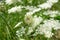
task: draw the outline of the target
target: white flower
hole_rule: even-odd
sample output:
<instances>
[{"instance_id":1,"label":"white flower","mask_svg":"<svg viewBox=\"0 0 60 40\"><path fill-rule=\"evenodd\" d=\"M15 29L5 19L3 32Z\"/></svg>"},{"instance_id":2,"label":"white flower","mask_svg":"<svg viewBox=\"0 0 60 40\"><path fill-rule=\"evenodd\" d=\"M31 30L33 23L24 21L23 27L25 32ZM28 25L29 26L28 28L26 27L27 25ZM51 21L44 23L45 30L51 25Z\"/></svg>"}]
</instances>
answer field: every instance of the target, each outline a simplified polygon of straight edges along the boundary
<instances>
[{"instance_id":1,"label":"white flower","mask_svg":"<svg viewBox=\"0 0 60 40\"><path fill-rule=\"evenodd\" d=\"M31 12L27 12L26 15L33 15L33 12L29 11Z\"/></svg>"},{"instance_id":2,"label":"white flower","mask_svg":"<svg viewBox=\"0 0 60 40\"><path fill-rule=\"evenodd\" d=\"M44 36L49 38L53 36L51 35L55 35L51 32L48 31L44 34L46 35Z\"/></svg>"},{"instance_id":3,"label":"white flower","mask_svg":"<svg viewBox=\"0 0 60 40\"><path fill-rule=\"evenodd\" d=\"M37 12L41 10L41 8L36 8L32 11L34 15L35 12Z\"/></svg>"},{"instance_id":4,"label":"white flower","mask_svg":"<svg viewBox=\"0 0 60 40\"><path fill-rule=\"evenodd\" d=\"M51 3L57 3L59 1L57 0L49 0L46 2Z\"/></svg>"},{"instance_id":5,"label":"white flower","mask_svg":"<svg viewBox=\"0 0 60 40\"><path fill-rule=\"evenodd\" d=\"M6 4L10 5L14 3L21 2L22 4L22 1L20 0L5 0Z\"/></svg>"},{"instance_id":6,"label":"white flower","mask_svg":"<svg viewBox=\"0 0 60 40\"><path fill-rule=\"evenodd\" d=\"M13 12L19 12L23 9L20 9L24 7L21 6L16 6L8 10L8 13L13 13L11 12L15 13Z\"/></svg>"},{"instance_id":7,"label":"white flower","mask_svg":"<svg viewBox=\"0 0 60 40\"><path fill-rule=\"evenodd\" d=\"M25 32L26 28L22 27L20 29L16 31L16 35L19 37L23 35L24 33L25 35Z\"/></svg>"},{"instance_id":8,"label":"white flower","mask_svg":"<svg viewBox=\"0 0 60 40\"><path fill-rule=\"evenodd\" d=\"M52 32L52 28L55 30L60 29L60 24L58 20L51 19L49 20L45 20L43 23L45 24L39 25L41 26L37 28L36 31L38 34L44 34L46 38L47 37L49 38L52 37L53 33Z\"/></svg>"},{"instance_id":9,"label":"white flower","mask_svg":"<svg viewBox=\"0 0 60 40\"><path fill-rule=\"evenodd\" d=\"M22 10L23 6L17 6L17 10L15 11L20 12Z\"/></svg>"},{"instance_id":10,"label":"white flower","mask_svg":"<svg viewBox=\"0 0 60 40\"><path fill-rule=\"evenodd\" d=\"M45 25L55 29L55 30L60 29L60 24L59 20L49 19L51 20L46 20L44 21Z\"/></svg>"},{"instance_id":11,"label":"white flower","mask_svg":"<svg viewBox=\"0 0 60 40\"><path fill-rule=\"evenodd\" d=\"M32 14L32 12L28 12L29 13L26 13L24 20L26 21L24 22L28 24L32 24L33 27L34 25L34 27L38 25L42 20L42 17L38 17L36 16L32 17L33 12Z\"/></svg>"},{"instance_id":12,"label":"white flower","mask_svg":"<svg viewBox=\"0 0 60 40\"><path fill-rule=\"evenodd\" d=\"M45 15L49 15L50 17L54 17L60 14L58 11L53 11L49 10L43 13Z\"/></svg>"},{"instance_id":13,"label":"white flower","mask_svg":"<svg viewBox=\"0 0 60 40\"><path fill-rule=\"evenodd\" d=\"M17 7L18 6L14 7L8 10L8 13L15 12L16 12L17 8Z\"/></svg>"},{"instance_id":14,"label":"white flower","mask_svg":"<svg viewBox=\"0 0 60 40\"><path fill-rule=\"evenodd\" d=\"M8 4L9 5L13 3L13 1L11 0L5 0L6 4Z\"/></svg>"},{"instance_id":15,"label":"white flower","mask_svg":"<svg viewBox=\"0 0 60 40\"><path fill-rule=\"evenodd\" d=\"M45 9L51 8L53 4L58 2L58 0L47 0L47 2L37 6L40 8Z\"/></svg>"},{"instance_id":16,"label":"white flower","mask_svg":"<svg viewBox=\"0 0 60 40\"><path fill-rule=\"evenodd\" d=\"M41 10L41 8L38 8L34 6L27 6L25 7L24 8L30 11L25 14L31 14L32 15L36 12L37 12Z\"/></svg>"},{"instance_id":17,"label":"white flower","mask_svg":"<svg viewBox=\"0 0 60 40\"><path fill-rule=\"evenodd\" d=\"M24 19L25 23L29 25L30 24L31 24L33 20L31 19L33 19L32 15L28 13L29 14L26 14Z\"/></svg>"},{"instance_id":18,"label":"white flower","mask_svg":"<svg viewBox=\"0 0 60 40\"><path fill-rule=\"evenodd\" d=\"M53 33L51 32L52 30L53 29L48 26L45 26L44 24L42 25L36 29L36 33L41 34L43 35L44 33L44 36L48 38L52 37Z\"/></svg>"},{"instance_id":19,"label":"white flower","mask_svg":"<svg viewBox=\"0 0 60 40\"><path fill-rule=\"evenodd\" d=\"M34 16L32 26L34 28L41 23L43 19L41 18L43 17L40 17Z\"/></svg>"},{"instance_id":20,"label":"white flower","mask_svg":"<svg viewBox=\"0 0 60 40\"><path fill-rule=\"evenodd\" d=\"M27 23L31 23L31 27L29 27L27 35L31 34L32 31L33 33L33 31L36 27L37 26L40 24L43 19L40 17L35 16L31 19L32 18L28 16L30 15L27 16L30 18L29 22L27 19L26 21Z\"/></svg>"},{"instance_id":21,"label":"white flower","mask_svg":"<svg viewBox=\"0 0 60 40\"><path fill-rule=\"evenodd\" d=\"M31 14L32 15L36 12L40 11L42 9L40 8L39 8L31 6L27 6L25 7L24 8L30 11L25 14Z\"/></svg>"},{"instance_id":22,"label":"white flower","mask_svg":"<svg viewBox=\"0 0 60 40\"><path fill-rule=\"evenodd\" d=\"M48 3L44 3L40 5L37 6L43 9L47 9L52 7L52 4Z\"/></svg>"},{"instance_id":23,"label":"white flower","mask_svg":"<svg viewBox=\"0 0 60 40\"><path fill-rule=\"evenodd\" d=\"M38 34L44 34L46 38L47 37L49 38L52 37L52 31L51 33L52 29L52 28L48 26L45 26L44 24L41 26L37 28L39 29L36 30ZM48 24L47 23L47 25L48 25Z\"/></svg>"},{"instance_id":24,"label":"white flower","mask_svg":"<svg viewBox=\"0 0 60 40\"><path fill-rule=\"evenodd\" d=\"M27 6L24 8L30 11L32 11L37 8L32 6L31 6Z\"/></svg>"}]
</instances>

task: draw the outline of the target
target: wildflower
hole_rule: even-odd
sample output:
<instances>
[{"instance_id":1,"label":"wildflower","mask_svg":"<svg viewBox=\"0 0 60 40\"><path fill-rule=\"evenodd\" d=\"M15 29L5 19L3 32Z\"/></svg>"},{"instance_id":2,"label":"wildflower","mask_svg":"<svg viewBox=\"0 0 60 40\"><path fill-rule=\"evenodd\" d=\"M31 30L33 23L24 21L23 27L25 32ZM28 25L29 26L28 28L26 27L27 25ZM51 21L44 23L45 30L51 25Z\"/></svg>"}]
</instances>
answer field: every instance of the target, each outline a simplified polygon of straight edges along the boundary
<instances>
[{"instance_id":1,"label":"wildflower","mask_svg":"<svg viewBox=\"0 0 60 40\"><path fill-rule=\"evenodd\" d=\"M44 3L40 5L37 6L43 9L46 9L51 8L52 4L48 3Z\"/></svg>"},{"instance_id":2,"label":"wildflower","mask_svg":"<svg viewBox=\"0 0 60 40\"><path fill-rule=\"evenodd\" d=\"M47 31L45 34L45 37L49 38L53 36L51 35L55 35L51 32Z\"/></svg>"},{"instance_id":3,"label":"wildflower","mask_svg":"<svg viewBox=\"0 0 60 40\"><path fill-rule=\"evenodd\" d=\"M35 27L41 23L43 19L41 18L43 17L40 17L34 16L32 26Z\"/></svg>"},{"instance_id":4,"label":"wildflower","mask_svg":"<svg viewBox=\"0 0 60 40\"><path fill-rule=\"evenodd\" d=\"M21 11L23 7L21 6L16 6L8 10L8 13L11 13L14 12L12 13L19 12Z\"/></svg>"},{"instance_id":5,"label":"wildflower","mask_svg":"<svg viewBox=\"0 0 60 40\"><path fill-rule=\"evenodd\" d=\"M60 29L60 24L59 20L49 19L51 20L46 20L44 21L45 25L55 29L55 30Z\"/></svg>"},{"instance_id":6,"label":"wildflower","mask_svg":"<svg viewBox=\"0 0 60 40\"><path fill-rule=\"evenodd\" d=\"M45 15L49 15L50 17L54 17L60 14L59 13L58 11L53 11L49 10L43 13Z\"/></svg>"},{"instance_id":7,"label":"wildflower","mask_svg":"<svg viewBox=\"0 0 60 40\"><path fill-rule=\"evenodd\" d=\"M52 28L55 30L60 29L60 24L58 20L51 19L49 20L45 20L43 23L45 24L41 24L40 27L37 28L36 31L38 34L44 34L45 36L46 37L51 38L49 37L53 37L51 36L55 34L52 33Z\"/></svg>"},{"instance_id":8,"label":"wildflower","mask_svg":"<svg viewBox=\"0 0 60 40\"><path fill-rule=\"evenodd\" d=\"M31 24L33 20L32 21L33 18L31 14L26 14L24 19L25 23L29 25L30 24Z\"/></svg>"},{"instance_id":9,"label":"wildflower","mask_svg":"<svg viewBox=\"0 0 60 40\"><path fill-rule=\"evenodd\" d=\"M14 2L12 0L5 0L6 4L10 5Z\"/></svg>"},{"instance_id":10,"label":"wildflower","mask_svg":"<svg viewBox=\"0 0 60 40\"><path fill-rule=\"evenodd\" d=\"M52 32L52 28L48 26L47 27L48 23L47 25L43 24L44 25L40 25L40 28L39 26L37 30L36 30L38 34L39 34L43 35L43 33L45 37L49 38L52 37L53 33Z\"/></svg>"},{"instance_id":11,"label":"wildflower","mask_svg":"<svg viewBox=\"0 0 60 40\"><path fill-rule=\"evenodd\" d=\"M32 6L31 6L27 6L24 8L30 11L32 11L37 8Z\"/></svg>"},{"instance_id":12,"label":"wildflower","mask_svg":"<svg viewBox=\"0 0 60 40\"><path fill-rule=\"evenodd\" d=\"M40 17L35 16L35 18L34 16L31 24L33 26L29 27L28 31L27 35L28 33L28 35L32 33L35 28L40 24L43 19Z\"/></svg>"},{"instance_id":13,"label":"wildflower","mask_svg":"<svg viewBox=\"0 0 60 40\"><path fill-rule=\"evenodd\" d=\"M46 2L51 3L57 3L59 1L57 0L49 0Z\"/></svg>"},{"instance_id":14,"label":"wildflower","mask_svg":"<svg viewBox=\"0 0 60 40\"><path fill-rule=\"evenodd\" d=\"M25 35L25 30L27 29L22 26L19 30L16 31L16 35L19 37L21 37L24 33Z\"/></svg>"},{"instance_id":15,"label":"wildflower","mask_svg":"<svg viewBox=\"0 0 60 40\"><path fill-rule=\"evenodd\" d=\"M58 2L58 0L47 0L47 2L37 6L41 8L43 9L46 9L51 8L53 4Z\"/></svg>"}]
</instances>

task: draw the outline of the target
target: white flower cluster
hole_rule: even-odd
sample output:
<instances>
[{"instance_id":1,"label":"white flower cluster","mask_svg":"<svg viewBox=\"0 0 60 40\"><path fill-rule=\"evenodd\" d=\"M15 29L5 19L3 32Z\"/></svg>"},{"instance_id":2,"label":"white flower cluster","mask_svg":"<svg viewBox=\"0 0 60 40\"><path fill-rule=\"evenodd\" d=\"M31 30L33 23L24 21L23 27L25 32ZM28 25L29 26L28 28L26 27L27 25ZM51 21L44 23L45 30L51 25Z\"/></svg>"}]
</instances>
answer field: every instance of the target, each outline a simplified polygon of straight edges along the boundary
<instances>
[{"instance_id":1,"label":"white flower cluster","mask_svg":"<svg viewBox=\"0 0 60 40\"><path fill-rule=\"evenodd\" d=\"M30 14L26 14L24 19L25 23L29 25L30 24L32 23L33 19L32 15Z\"/></svg>"},{"instance_id":2,"label":"white flower cluster","mask_svg":"<svg viewBox=\"0 0 60 40\"><path fill-rule=\"evenodd\" d=\"M26 15L24 21L25 19L26 24L31 24L31 27L29 27L27 35L28 33L29 35L32 31L33 33L33 31L36 27L36 26L40 24L43 19L41 18L43 17L38 17L36 16L32 17L32 15L28 15L30 14Z\"/></svg>"},{"instance_id":3,"label":"white flower cluster","mask_svg":"<svg viewBox=\"0 0 60 40\"><path fill-rule=\"evenodd\" d=\"M31 25L33 26L29 27L27 35L28 34L29 35L32 31L33 33L33 31L42 21L43 20L42 17L39 17L35 16L32 21L32 24Z\"/></svg>"},{"instance_id":4,"label":"white flower cluster","mask_svg":"<svg viewBox=\"0 0 60 40\"><path fill-rule=\"evenodd\" d=\"M43 23L45 24L39 25L41 26L36 29L36 34L44 34L46 38L47 36L48 38L53 37L51 36L55 34L52 33L52 28L55 30L60 29L60 22L57 20L52 19L48 20L45 20Z\"/></svg>"},{"instance_id":5,"label":"white flower cluster","mask_svg":"<svg viewBox=\"0 0 60 40\"><path fill-rule=\"evenodd\" d=\"M19 12L21 11L23 7L21 6L16 6L8 10L8 13L11 13L14 12L12 13Z\"/></svg>"},{"instance_id":6,"label":"white flower cluster","mask_svg":"<svg viewBox=\"0 0 60 40\"><path fill-rule=\"evenodd\" d=\"M31 14L29 13L34 14L36 12L41 10L41 8L37 8L32 6L25 6L27 7L23 6L16 6L14 7L10 8L12 9L8 9L8 13L10 13L14 12L12 13L19 12L23 9L22 8L28 9L26 10L28 10L30 11L26 13L28 13Z\"/></svg>"},{"instance_id":7,"label":"white flower cluster","mask_svg":"<svg viewBox=\"0 0 60 40\"><path fill-rule=\"evenodd\" d=\"M24 19L27 24L30 24L31 22L32 26L36 26L37 25L43 20L42 17L38 17L36 16L32 17L32 15L28 13L26 14Z\"/></svg>"},{"instance_id":8,"label":"white flower cluster","mask_svg":"<svg viewBox=\"0 0 60 40\"><path fill-rule=\"evenodd\" d=\"M17 2L21 2L21 0L5 0L5 3L9 5L10 5Z\"/></svg>"},{"instance_id":9,"label":"white flower cluster","mask_svg":"<svg viewBox=\"0 0 60 40\"><path fill-rule=\"evenodd\" d=\"M20 29L16 31L16 35L19 37L23 35L24 33L25 35L25 32L26 28L22 27Z\"/></svg>"},{"instance_id":10,"label":"white flower cluster","mask_svg":"<svg viewBox=\"0 0 60 40\"><path fill-rule=\"evenodd\" d=\"M53 11L49 10L43 13L45 15L49 15L50 17L54 17L58 15L60 15L60 13L57 11Z\"/></svg>"},{"instance_id":11,"label":"white flower cluster","mask_svg":"<svg viewBox=\"0 0 60 40\"><path fill-rule=\"evenodd\" d=\"M41 18L43 17L39 17L35 16L34 17L30 14L26 14L24 19L26 24L30 25L31 23L31 27L29 27L27 34L28 35L32 32L34 32L32 31L36 28L35 27L39 25L43 19ZM18 32L20 32L23 31L21 32L26 31L21 28L21 30L17 31L17 35L18 33L22 35L23 34ZM19 25L20 24L22 23L20 21L15 27Z\"/></svg>"},{"instance_id":12,"label":"white flower cluster","mask_svg":"<svg viewBox=\"0 0 60 40\"><path fill-rule=\"evenodd\" d=\"M47 2L42 4L38 5L39 8L31 6L31 7L28 6L24 8L31 10L29 12L29 13L34 14L34 13L39 11L43 9L47 9L52 7L53 4L58 2L58 0L48 0Z\"/></svg>"},{"instance_id":13,"label":"white flower cluster","mask_svg":"<svg viewBox=\"0 0 60 40\"><path fill-rule=\"evenodd\" d=\"M31 6L33 7L28 7L30 6L26 7L28 8L24 7L30 11L25 14L29 15L27 14L32 15L36 12L40 11L41 9L42 8L38 8Z\"/></svg>"},{"instance_id":14,"label":"white flower cluster","mask_svg":"<svg viewBox=\"0 0 60 40\"><path fill-rule=\"evenodd\" d=\"M12 0L7 0L5 1L7 5L8 3L9 5L13 3Z\"/></svg>"},{"instance_id":15,"label":"white flower cluster","mask_svg":"<svg viewBox=\"0 0 60 40\"><path fill-rule=\"evenodd\" d=\"M33 7L33 6L27 6L25 7L25 6L21 6L22 7L18 6L18 7L14 7L8 10L8 13L15 12L15 11L18 11L21 10L21 7L29 10L29 13L31 13L34 14L35 12L37 12L43 9L48 9L48 8L51 8L53 4L58 2L58 0L49 0L45 3L38 5L39 8L36 7ZM10 1L7 4L10 3ZM7 0L6 1L7 2ZM12 1L12 0L11 1ZM11 2L12 3L12 2Z\"/></svg>"},{"instance_id":16,"label":"white flower cluster","mask_svg":"<svg viewBox=\"0 0 60 40\"><path fill-rule=\"evenodd\" d=\"M58 2L58 0L48 0L47 2L37 6L41 8L43 9L46 9L51 8L53 4Z\"/></svg>"},{"instance_id":17,"label":"white flower cluster","mask_svg":"<svg viewBox=\"0 0 60 40\"><path fill-rule=\"evenodd\" d=\"M28 35L32 33L30 32L33 32L35 28L39 25L40 25L36 30L36 34L44 34L46 38L47 36L49 38L53 36L51 35L55 35L52 33L52 28L55 30L60 29L60 24L58 20L56 20L52 19L43 21L43 19L43 18L39 16L40 17L34 16L35 17L31 16L36 12L41 11L39 10L51 8L53 4L58 2L58 0L48 0L47 2L42 4L38 5L38 9L37 7L29 6L16 6L10 9L8 9L8 13L12 13L19 12L23 9L21 8L24 8L30 11L28 12L27 12L24 18L25 23L29 25L30 25L32 26L28 28L28 32L27 33ZM59 12L57 11L53 11L47 10L49 11L42 13L45 15L50 15L50 17L54 17L58 14L59 16ZM22 36L22 34L25 34L25 30L27 30L23 27L19 30L15 32L18 34L15 34L19 36L18 37ZM8 1L8 0L5 1L7 5L8 3L9 5L13 3L15 3L11 0ZM15 27L19 26L21 23L20 21ZM42 20L44 24L39 24L42 22ZM20 1L21 0L19 0L19 1Z\"/></svg>"},{"instance_id":18,"label":"white flower cluster","mask_svg":"<svg viewBox=\"0 0 60 40\"><path fill-rule=\"evenodd\" d=\"M46 2L53 3L57 3L59 1L57 0L49 0Z\"/></svg>"},{"instance_id":19,"label":"white flower cluster","mask_svg":"<svg viewBox=\"0 0 60 40\"><path fill-rule=\"evenodd\" d=\"M33 28L40 24L42 22L43 18L39 16L40 17L34 16L32 26Z\"/></svg>"},{"instance_id":20,"label":"white flower cluster","mask_svg":"<svg viewBox=\"0 0 60 40\"><path fill-rule=\"evenodd\" d=\"M31 6L27 6L24 8L30 11L32 11L37 8L32 6Z\"/></svg>"}]
</instances>

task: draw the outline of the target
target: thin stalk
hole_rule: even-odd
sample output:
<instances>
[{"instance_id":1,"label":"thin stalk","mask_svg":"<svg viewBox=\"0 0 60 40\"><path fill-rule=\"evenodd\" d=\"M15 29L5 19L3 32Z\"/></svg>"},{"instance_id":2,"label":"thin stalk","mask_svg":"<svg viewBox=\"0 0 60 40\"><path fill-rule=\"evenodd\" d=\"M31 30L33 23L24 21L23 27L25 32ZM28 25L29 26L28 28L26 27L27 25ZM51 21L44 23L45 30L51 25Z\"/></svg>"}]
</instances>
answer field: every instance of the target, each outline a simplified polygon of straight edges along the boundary
<instances>
[{"instance_id":1,"label":"thin stalk","mask_svg":"<svg viewBox=\"0 0 60 40\"><path fill-rule=\"evenodd\" d=\"M7 40L10 40L11 36L8 28L6 25L7 35Z\"/></svg>"},{"instance_id":2,"label":"thin stalk","mask_svg":"<svg viewBox=\"0 0 60 40\"><path fill-rule=\"evenodd\" d=\"M11 31L13 30L9 24L7 22L3 15L0 15L0 16L3 20L7 26Z\"/></svg>"},{"instance_id":3,"label":"thin stalk","mask_svg":"<svg viewBox=\"0 0 60 40\"><path fill-rule=\"evenodd\" d=\"M3 20L7 26L6 25L7 32L6 30L7 34L7 39L10 40L11 36L11 33L13 30L9 24L7 22L5 18L2 14L1 12L0 15L0 16Z\"/></svg>"}]
</instances>

